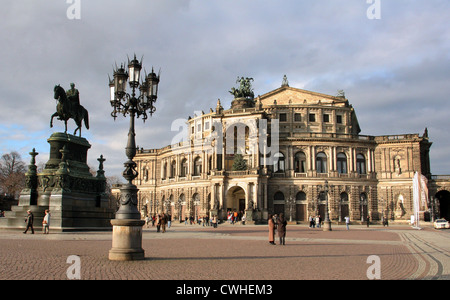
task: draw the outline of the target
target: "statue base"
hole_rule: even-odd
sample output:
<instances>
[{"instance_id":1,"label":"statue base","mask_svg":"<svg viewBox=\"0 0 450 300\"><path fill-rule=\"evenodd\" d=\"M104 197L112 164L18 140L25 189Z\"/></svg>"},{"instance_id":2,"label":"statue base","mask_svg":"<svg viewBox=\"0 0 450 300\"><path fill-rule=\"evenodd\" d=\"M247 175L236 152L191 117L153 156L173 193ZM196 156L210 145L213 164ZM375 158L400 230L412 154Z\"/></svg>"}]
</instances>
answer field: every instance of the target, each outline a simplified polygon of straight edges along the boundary
<instances>
[{"instance_id":1,"label":"statue base","mask_svg":"<svg viewBox=\"0 0 450 300\"><path fill-rule=\"evenodd\" d=\"M114 219L110 221L113 226L112 248L109 252L109 260L118 261L126 261L141 260L145 259L144 251L142 248L142 227L146 221L131 219L133 220L119 219Z\"/></svg>"},{"instance_id":2,"label":"statue base","mask_svg":"<svg viewBox=\"0 0 450 300\"><path fill-rule=\"evenodd\" d=\"M106 193L106 179L100 171L95 178L90 172L87 163L87 152L91 146L86 139L64 133L53 133L48 140L50 147L50 157L41 173L27 173L27 187L21 191L18 205L12 207L10 211L5 213L5 218L0 218L0 228L25 230L24 219L27 215L27 210L31 210L34 215L34 227L38 228L41 226L45 210L49 210L51 215L50 232L98 230L112 230L110 221L114 216L114 211L110 206L108 197Z\"/></svg>"},{"instance_id":3,"label":"statue base","mask_svg":"<svg viewBox=\"0 0 450 300\"><path fill-rule=\"evenodd\" d=\"M332 231L331 225L331 221L324 221L322 227L323 231Z\"/></svg>"}]
</instances>

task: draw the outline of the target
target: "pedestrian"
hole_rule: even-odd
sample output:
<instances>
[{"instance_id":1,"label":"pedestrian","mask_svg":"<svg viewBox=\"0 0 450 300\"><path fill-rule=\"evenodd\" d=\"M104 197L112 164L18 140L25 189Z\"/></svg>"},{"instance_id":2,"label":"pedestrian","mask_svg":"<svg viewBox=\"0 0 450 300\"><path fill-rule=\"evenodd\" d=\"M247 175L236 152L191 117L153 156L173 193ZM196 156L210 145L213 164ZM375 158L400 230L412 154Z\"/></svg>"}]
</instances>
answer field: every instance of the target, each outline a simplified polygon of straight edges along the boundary
<instances>
[{"instance_id":1,"label":"pedestrian","mask_svg":"<svg viewBox=\"0 0 450 300\"><path fill-rule=\"evenodd\" d=\"M287 222L285 218L283 213L281 213L278 220L278 226L277 226L280 245L285 245L285 241L286 231Z\"/></svg>"},{"instance_id":2,"label":"pedestrian","mask_svg":"<svg viewBox=\"0 0 450 300\"><path fill-rule=\"evenodd\" d=\"M160 232L161 224L161 216L158 214L156 218L156 222L157 232Z\"/></svg>"},{"instance_id":3,"label":"pedestrian","mask_svg":"<svg viewBox=\"0 0 450 300\"><path fill-rule=\"evenodd\" d=\"M313 228L314 226L314 220L312 216L310 214L309 219L309 224L310 222L309 227L309 228Z\"/></svg>"},{"instance_id":4,"label":"pedestrian","mask_svg":"<svg viewBox=\"0 0 450 300\"><path fill-rule=\"evenodd\" d=\"M320 228L321 224L320 220L320 216L318 214L315 219L316 227L319 228Z\"/></svg>"},{"instance_id":5,"label":"pedestrian","mask_svg":"<svg viewBox=\"0 0 450 300\"><path fill-rule=\"evenodd\" d=\"M212 222L213 228L217 228L217 217L215 214L212 219Z\"/></svg>"},{"instance_id":6,"label":"pedestrian","mask_svg":"<svg viewBox=\"0 0 450 300\"><path fill-rule=\"evenodd\" d=\"M167 217L167 223L169 229L171 226L172 217L170 213L169 213Z\"/></svg>"},{"instance_id":7,"label":"pedestrian","mask_svg":"<svg viewBox=\"0 0 450 300\"><path fill-rule=\"evenodd\" d=\"M270 213L268 217L269 236L269 244L274 245L276 245L274 241L275 233L275 224L273 218L273 217Z\"/></svg>"},{"instance_id":8,"label":"pedestrian","mask_svg":"<svg viewBox=\"0 0 450 300\"><path fill-rule=\"evenodd\" d=\"M43 219L43 234L49 234L50 218L50 213L48 209L45 210L45 215Z\"/></svg>"},{"instance_id":9,"label":"pedestrian","mask_svg":"<svg viewBox=\"0 0 450 300\"><path fill-rule=\"evenodd\" d=\"M160 224L162 231L162 233L165 233L166 228L167 218L165 214L166 213L163 213L160 219Z\"/></svg>"},{"instance_id":10,"label":"pedestrian","mask_svg":"<svg viewBox=\"0 0 450 300\"><path fill-rule=\"evenodd\" d=\"M349 230L349 226L350 220L349 216L347 216L344 218L345 220L347 230Z\"/></svg>"},{"instance_id":11,"label":"pedestrian","mask_svg":"<svg viewBox=\"0 0 450 300\"><path fill-rule=\"evenodd\" d=\"M370 221L370 217L368 214L367 219L367 227L369 227Z\"/></svg>"},{"instance_id":12,"label":"pedestrian","mask_svg":"<svg viewBox=\"0 0 450 300\"><path fill-rule=\"evenodd\" d=\"M383 224L383 226L390 226L388 224L388 220L384 215L382 218L383 222L382 220Z\"/></svg>"},{"instance_id":13,"label":"pedestrian","mask_svg":"<svg viewBox=\"0 0 450 300\"><path fill-rule=\"evenodd\" d=\"M29 228L30 229L31 227L31 233L34 234L33 221L34 223L34 216L31 210L27 210L27 216L25 220L26 224L27 222L26 230L22 233L26 234Z\"/></svg>"}]
</instances>

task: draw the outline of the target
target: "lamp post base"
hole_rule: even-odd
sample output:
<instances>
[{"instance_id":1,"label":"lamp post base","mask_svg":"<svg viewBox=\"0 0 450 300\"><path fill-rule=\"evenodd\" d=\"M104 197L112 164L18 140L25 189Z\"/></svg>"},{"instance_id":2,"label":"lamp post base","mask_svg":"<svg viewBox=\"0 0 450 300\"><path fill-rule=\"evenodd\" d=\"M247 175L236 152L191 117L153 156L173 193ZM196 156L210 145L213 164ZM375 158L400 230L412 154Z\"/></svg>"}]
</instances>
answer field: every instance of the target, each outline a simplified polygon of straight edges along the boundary
<instances>
[{"instance_id":1,"label":"lamp post base","mask_svg":"<svg viewBox=\"0 0 450 300\"><path fill-rule=\"evenodd\" d=\"M332 231L331 225L331 221L324 221L323 224L323 231Z\"/></svg>"},{"instance_id":2,"label":"lamp post base","mask_svg":"<svg viewBox=\"0 0 450 300\"><path fill-rule=\"evenodd\" d=\"M112 248L109 252L109 260L120 261L126 261L141 260L145 259L144 251L142 248L142 227L146 221L141 220L129 219L114 219L110 221L113 226Z\"/></svg>"}]
</instances>

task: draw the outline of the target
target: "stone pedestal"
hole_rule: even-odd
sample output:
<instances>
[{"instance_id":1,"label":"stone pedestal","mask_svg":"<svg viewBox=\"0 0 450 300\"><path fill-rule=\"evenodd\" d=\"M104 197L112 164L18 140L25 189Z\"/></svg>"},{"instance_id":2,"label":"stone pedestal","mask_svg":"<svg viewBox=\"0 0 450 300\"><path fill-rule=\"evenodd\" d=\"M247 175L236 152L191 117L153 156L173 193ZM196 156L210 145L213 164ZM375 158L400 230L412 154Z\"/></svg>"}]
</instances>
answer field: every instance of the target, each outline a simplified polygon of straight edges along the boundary
<instances>
[{"instance_id":1,"label":"stone pedestal","mask_svg":"<svg viewBox=\"0 0 450 300\"><path fill-rule=\"evenodd\" d=\"M142 227L146 221L140 220L112 219L111 224L113 225L113 229L112 248L109 252L109 260L120 261L142 260L146 257L144 255L144 251L142 248Z\"/></svg>"},{"instance_id":2,"label":"stone pedestal","mask_svg":"<svg viewBox=\"0 0 450 300\"><path fill-rule=\"evenodd\" d=\"M331 221L323 221L323 227L322 225L323 231L332 231L331 225Z\"/></svg>"},{"instance_id":3,"label":"stone pedestal","mask_svg":"<svg viewBox=\"0 0 450 300\"><path fill-rule=\"evenodd\" d=\"M31 153L33 158L26 176L26 186L20 193L18 206L12 207L11 211L6 213L6 218L0 218L0 228L17 229L25 228L24 219L27 215L26 211L29 209L33 212L35 228L41 225L45 209L50 209L51 218L50 231L112 230L110 222L114 215L114 210L110 208L109 201L106 191L106 180L101 166L96 177L92 175L87 164L87 153L91 146L85 138L79 137L64 133L53 133L47 141L50 145L50 155L43 171L37 175L34 157L39 153Z\"/></svg>"}]
</instances>

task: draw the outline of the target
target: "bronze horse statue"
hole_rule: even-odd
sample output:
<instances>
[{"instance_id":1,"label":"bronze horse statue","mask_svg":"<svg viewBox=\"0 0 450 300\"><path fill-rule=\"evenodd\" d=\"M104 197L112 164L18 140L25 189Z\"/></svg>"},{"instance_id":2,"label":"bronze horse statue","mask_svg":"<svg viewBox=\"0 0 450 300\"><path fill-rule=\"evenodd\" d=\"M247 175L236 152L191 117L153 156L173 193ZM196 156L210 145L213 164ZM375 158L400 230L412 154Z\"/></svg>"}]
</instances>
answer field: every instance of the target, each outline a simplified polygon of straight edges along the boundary
<instances>
[{"instance_id":1,"label":"bronze horse statue","mask_svg":"<svg viewBox=\"0 0 450 300\"><path fill-rule=\"evenodd\" d=\"M54 99L59 100L56 108L56 112L51 116L50 127L53 128L53 118L58 116L58 120L64 121L65 125L65 133L67 133L67 120L72 119L76 122L77 127L74 132L74 136L79 129L79 135L81 138L81 133L82 121L84 120L85 125L86 129L89 129L89 122L88 111L82 106L72 101L68 98L64 89L59 85L54 86Z\"/></svg>"}]
</instances>

